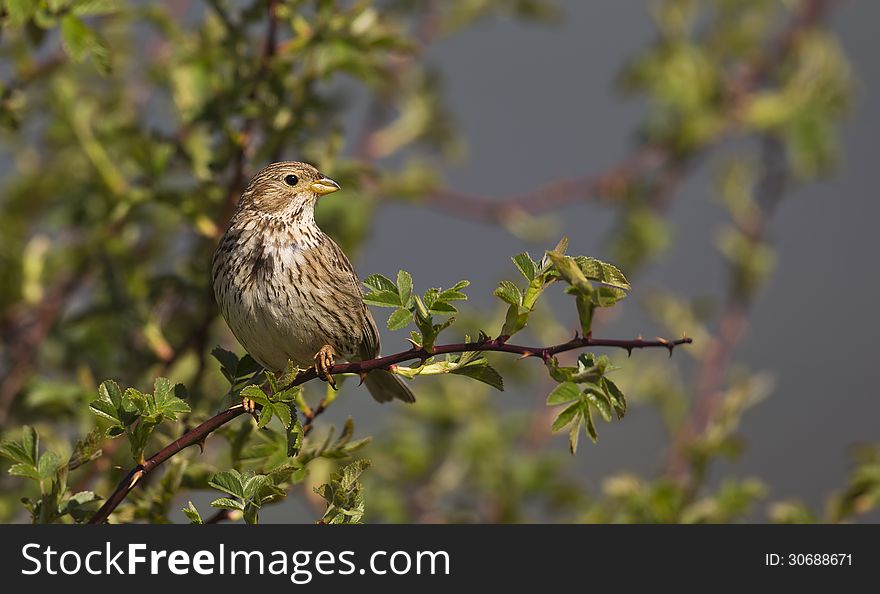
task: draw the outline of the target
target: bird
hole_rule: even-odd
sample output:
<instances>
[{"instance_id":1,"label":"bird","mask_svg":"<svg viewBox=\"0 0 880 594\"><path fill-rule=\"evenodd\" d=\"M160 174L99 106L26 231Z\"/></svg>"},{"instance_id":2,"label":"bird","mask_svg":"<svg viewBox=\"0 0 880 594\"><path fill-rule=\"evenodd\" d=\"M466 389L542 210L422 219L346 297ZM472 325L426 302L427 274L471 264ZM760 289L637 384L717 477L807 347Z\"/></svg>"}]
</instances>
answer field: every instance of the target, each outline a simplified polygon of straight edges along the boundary
<instances>
[{"instance_id":1,"label":"bird","mask_svg":"<svg viewBox=\"0 0 880 594\"><path fill-rule=\"evenodd\" d=\"M375 320L364 302L360 280L342 249L315 224L314 211L319 198L340 190L340 185L309 164L293 160L268 164L252 178L242 193L226 230L215 250L211 266L213 288L220 311L235 337L252 357L267 370L283 372L290 361L302 369L314 366L319 377L336 387L336 383L329 371L337 357L353 362L374 359L380 355L380 339ZM385 369L375 369L361 378L375 401L386 402L396 399L409 403L416 401L413 393L400 377ZM253 413L253 403L245 401L244 407Z\"/></svg>"}]
</instances>

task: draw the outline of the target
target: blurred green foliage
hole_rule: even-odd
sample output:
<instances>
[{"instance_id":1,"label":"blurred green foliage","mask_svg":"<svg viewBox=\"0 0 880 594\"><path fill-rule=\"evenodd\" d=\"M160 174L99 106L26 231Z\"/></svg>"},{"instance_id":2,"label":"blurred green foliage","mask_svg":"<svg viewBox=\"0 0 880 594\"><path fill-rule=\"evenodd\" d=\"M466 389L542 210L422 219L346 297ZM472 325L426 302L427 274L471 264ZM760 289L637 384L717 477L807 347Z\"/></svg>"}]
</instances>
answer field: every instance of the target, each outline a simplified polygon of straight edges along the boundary
<instances>
[{"instance_id":1,"label":"blurred green foliage","mask_svg":"<svg viewBox=\"0 0 880 594\"><path fill-rule=\"evenodd\" d=\"M281 377L264 393L254 361L213 345L234 345L214 306L208 273L211 254L247 176L263 163L289 156L316 163L359 194L358 201L327 201L318 212L319 224L351 254L361 245L381 200L422 201L443 184L431 163L459 154L462 142L443 100L441 77L422 54L433 43L499 14L550 25L565 13L551 0L226 0L147 2L116 0L1 0L0 13L0 142L4 172L0 224L0 427L3 433L0 520L86 521L119 479L118 466L127 467L180 435L244 393L264 406L260 429L247 419L224 426L197 452L175 455L116 510L112 521L168 522L182 514L193 523L239 518L256 523L260 510L287 494L302 498L322 521L448 521L729 522L749 518L768 490L752 477L707 481L713 462L741 452L737 429L743 412L773 390L765 374L727 369L738 326L773 269L774 252L764 230L787 186L830 172L837 158L836 129L851 100L853 77L839 44L821 18L827 1L660 0L649 3L657 37L620 73L620 88L648 99L632 165L602 190L618 213L609 241L614 262L631 275L643 270L676 240L664 216L683 178L717 151L716 197L731 219L717 241L729 269L729 285L720 300L692 302L660 290L643 300L647 311L676 335L685 329L698 343L682 366L631 362L615 370L614 360L589 354L549 362L549 376L498 357L492 363L471 353L400 369L402 375L458 374L435 382L419 380L420 404L395 413L388 431L372 444L347 421L337 437L327 425L306 437L301 418L334 403L316 384L289 390ZM548 285L559 280L573 297L584 334L630 287L618 269L594 259L568 257L563 246L537 261L524 252L513 259L519 282L503 281L494 294L502 301L498 311L479 314L460 306L467 283L415 293L411 275L368 277L368 304L393 307L389 329L415 324L414 343L429 348L456 314L458 328L499 328L505 338L522 331L546 345L571 336L538 298ZM621 418L627 407L624 390L634 406L657 406L670 435L670 462L652 478L616 472L591 494L550 433L568 427L572 452L581 430L596 440L594 417ZM778 522L846 521L876 508L880 491L876 448L859 453L851 479L820 514L795 501L771 503L767 517ZM507 411L493 398L502 376L541 395L530 413ZM521 215L501 221L514 234L533 237L542 220ZM205 517L190 500L194 492L211 490L220 516ZM362 126L345 125L359 100L367 105ZM747 141L720 152L728 139Z\"/></svg>"}]
</instances>

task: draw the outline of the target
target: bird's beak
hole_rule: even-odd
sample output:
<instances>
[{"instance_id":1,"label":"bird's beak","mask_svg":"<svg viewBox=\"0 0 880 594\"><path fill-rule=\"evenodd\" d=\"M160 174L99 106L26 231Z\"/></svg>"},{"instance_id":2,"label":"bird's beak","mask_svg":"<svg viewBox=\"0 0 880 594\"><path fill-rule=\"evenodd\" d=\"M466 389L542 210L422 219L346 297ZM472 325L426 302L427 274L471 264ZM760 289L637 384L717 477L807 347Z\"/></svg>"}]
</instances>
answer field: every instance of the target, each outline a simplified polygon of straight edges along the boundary
<instances>
[{"instance_id":1,"label":"bird's beak","mask_svg":"<svg viewBox=\"0 0 880 594\"><path fill-rule=\"evenodd\" d=\"M310 188L312 191L319 195L326 195L338 191L340 188L339 184L331 179L324 177L311 183Z\"/></svg>"}]
</instances>

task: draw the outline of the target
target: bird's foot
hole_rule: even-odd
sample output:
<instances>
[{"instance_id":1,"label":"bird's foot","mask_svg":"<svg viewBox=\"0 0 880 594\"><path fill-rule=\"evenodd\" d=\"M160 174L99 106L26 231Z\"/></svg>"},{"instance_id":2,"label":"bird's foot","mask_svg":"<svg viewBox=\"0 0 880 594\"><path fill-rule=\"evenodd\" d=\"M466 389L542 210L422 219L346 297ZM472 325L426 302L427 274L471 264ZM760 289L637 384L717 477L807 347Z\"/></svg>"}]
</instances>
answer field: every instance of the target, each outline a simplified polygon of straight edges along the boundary
<instances>
[{"instance_id":1,"label":"bird's foot","mask_svg":"<svg viewBox=\"0 0 880 594\"><path fill-rule=\"evenodd\" d=\"M245 412L253 416L258 421L258 414L255 401L246 397L242 399L242 405Z\"/></svg>"},{"instance_id":2,"label":"bird's foot","mask_svg":"<svg viewBox=\"0 0 880 594\"><path fill-rule=\"evenodd\" d=\"M319 378L328 382L333 389L337 389L335 380L329 371L335 364L334 358L335 354L333 348L329 345L324 345L315 356L315 369Z\"/></svg>"}]
</instances>

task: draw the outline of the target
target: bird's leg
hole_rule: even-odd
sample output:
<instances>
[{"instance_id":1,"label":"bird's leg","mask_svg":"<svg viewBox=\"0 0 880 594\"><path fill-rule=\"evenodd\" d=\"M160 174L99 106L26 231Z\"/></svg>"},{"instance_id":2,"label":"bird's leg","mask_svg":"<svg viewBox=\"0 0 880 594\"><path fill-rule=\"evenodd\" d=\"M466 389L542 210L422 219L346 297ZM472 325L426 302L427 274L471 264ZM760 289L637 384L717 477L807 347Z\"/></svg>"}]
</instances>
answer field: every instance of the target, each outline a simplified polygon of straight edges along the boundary
<instances>
[{"instance_id":1,"label":"bird's leg","mask_svg":"<svg viewBox=\"0 0 880 594\"><path fill-rule=\"evenodd\" d=\"M244 409L246 413L251 414L255 419L257 418L256 409L256 404L254 400L244 397L242 400L242 404Z\"/></svg>"},{"instance_id":2,"label":"bird's leg","mask_svg":"<svg viewBox=\"0 0 880 594\"><path fill-rule=\"evenodd\" d=\"M244 397L242 399L242 404L244 411L252 416L255 420L259 422L259 411L256 406L256 402L250 398ZM269 391L267 395L271 396L271 387L267 386L261 389L265 390L264 391L268 390Z\"/></svg>"},{"instance_id":3,"label":"bird's leg","mask_svg":"<svg viewBox=\"0 0 880 594\"><path fill-rule=\"evenodd\" d=\"M335 355L333 347L329 345L324 345L314 357L315 363L315 369L318 377L328 382L333 389L337 389L335 380L329 371L335 364L334 357Z\"/></svg>"}]
</instances>

